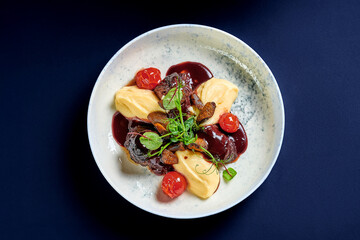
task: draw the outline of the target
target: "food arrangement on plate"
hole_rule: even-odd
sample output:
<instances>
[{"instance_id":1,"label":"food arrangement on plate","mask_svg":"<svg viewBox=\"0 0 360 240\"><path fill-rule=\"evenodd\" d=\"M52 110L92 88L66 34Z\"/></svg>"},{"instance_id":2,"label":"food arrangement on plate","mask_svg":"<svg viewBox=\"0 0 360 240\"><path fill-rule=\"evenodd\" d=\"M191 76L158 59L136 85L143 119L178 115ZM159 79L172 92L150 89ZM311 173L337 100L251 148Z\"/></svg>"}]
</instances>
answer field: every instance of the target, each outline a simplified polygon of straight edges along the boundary
<instances>
[{"instance_id":1,"label":"food arrangement on plate","mask_svg":"<svg viewBox=\"0 0 360 240\"><path fill-rule=\"evenodd\" d=\"M201 63L193 62L184 62L170 67L162 80L160 70L153 67L142 69L137 72L133 81L116 92L114 101L116 110L112 120L112 131L114 139L126 150L129 160L136 164L146 167L156 175L164 176L161 185L162 191L171 198L175 198L181 195L186 189L200 198L206 199L213 195L219 187L221 175L227 182L236 176L236 170L226 165L236 161L246 150L248 142L245 130L237 116L230 112L233 103L237 97L239 90L234 84L226 80L215 78L209 69ZM221 168L222 174L218 174Z\"/></svg>"}]
</instances>

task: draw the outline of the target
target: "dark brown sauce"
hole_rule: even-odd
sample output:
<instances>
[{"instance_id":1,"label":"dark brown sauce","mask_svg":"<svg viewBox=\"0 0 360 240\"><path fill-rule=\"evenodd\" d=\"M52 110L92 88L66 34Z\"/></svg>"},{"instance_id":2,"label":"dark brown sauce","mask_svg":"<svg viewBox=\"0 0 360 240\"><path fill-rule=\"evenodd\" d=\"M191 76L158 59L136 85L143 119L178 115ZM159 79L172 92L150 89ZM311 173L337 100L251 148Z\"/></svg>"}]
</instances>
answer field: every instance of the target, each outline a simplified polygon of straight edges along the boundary
<instances>
[{"instance_id":1,"label":"dark brown sauce","mask_svg":"<svg viewBox=\"0 0 360 240\"><path fill-rule=\"evenodd\" d=\"M209 69L201 63L187 61L171 66L166 73L166 75L169 75L175 72L179 73L177 74L183 73L187 73L190 77L190 85L192 89L196 89L197 86L213 77L213 75Z\"/></svg>"},{"instance_id":2,"label":"dark brown sauce","mask_svg":"<svg viewBox=\"0 0 360 240\"><path fill-rule=\"evenodd\" d=\"M248 143L246 133L241 123L238 130L234 133L227 133L222 130L218 124L213 125L204 126L204 130L197 133L199 138L202 138L206 140L208 144L208 151L216 157L218 157L223 160L225 160L229 158L234 150L236 150L237 155L231 162L236 161L242 153L244 153L247 147ZM235 147L237 149L232 149Z\"/></svg>"},{"instance_id":3,"label":"dark brown sauce","mask_svg":"<svg viewBox=\"0 0 360 240\"><path fill-rule=\"evenodd\" d=\"M113 136L117 143L123 147L124 147L124 142L125 142L128 131L129 120L124 117L120 112L116 111L113 116L112 121L112 132Z\"/></svg>"},{"instance_id":4,"label":"dark brown sauce","mask_svg":"<svg viewBox=\"0 0 360 240\"><path fill-rule=\"evenodd\" d=\"M150 130L154 130L153 125L142 120L138 118L127 118L120 113L120 112L116 111L113 116L112 121L112 132L113 136L117 143L121 145L122 146L124 146L124 143L126 140L127 135L130 129L132 129L139 125L144 126Z\"/></svg>"},{"instance_id":5,"label":"dark brown sauce","mask_svg":"<svg viewBox=\"0 0 360 240\"><path fill-rule=\"evenodd\" d=\"M235 143L237 151L238 156L237 158L246 151L248 144L248 139L244 128L240 122L239 127L239 129L234 133L228 133L230 139L232 139ZM236 158L235 162L237 160Z\"/></svg>"},{"instance_id":6,"label":"dark brown sauce","mask_svg":"<svg viewBox=\"0 0 360 240\"><path fill-rule=\"evenodd\" d=\"M226 154L226 147L228 144L229 140L227 136L221 132L218 126L216 125L207 125L209 126L205 126L203 131L199 131L197 134L199 138L205 139L208 144L208 151L216 157L218 157L222 159L224 159Z\"/></svg>"}]
</instances>

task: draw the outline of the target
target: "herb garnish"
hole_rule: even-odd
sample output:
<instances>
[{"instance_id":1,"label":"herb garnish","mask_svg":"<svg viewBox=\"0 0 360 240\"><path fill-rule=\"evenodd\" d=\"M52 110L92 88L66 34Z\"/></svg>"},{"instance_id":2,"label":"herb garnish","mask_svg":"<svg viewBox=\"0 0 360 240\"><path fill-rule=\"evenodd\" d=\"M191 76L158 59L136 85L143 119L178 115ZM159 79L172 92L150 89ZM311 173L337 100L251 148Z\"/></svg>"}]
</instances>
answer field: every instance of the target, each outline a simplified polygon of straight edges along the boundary
<instances>
[{"instance_id":1,"label":"herb garnish","mask_svg":"<svg viewBox=\"0 0 360 240\"><path fill-rule=\"evenodd\" d=\"M176 108L179 103L181 107L181 100L183 96L181 89L182 86L180 86L180 88L178 83L177 86L169 90L167 94L164 96L163 101L163 105L166 110L170 110Z\"/></svg>"},{"instance_id":2,"label":"herb garnish","mask_svg":"<svg viewBox=\"0 0 360 240\"><path fill-rule=\"evenodd\" d=\"M223 178L227 181L229 181L234 178L237 173L233 168L228 168L227 171L223 171Z\"/></svg>"},{"instance_id":3,"label":"herb garnish","mask_svg":"<svg viewBox=\"0 0 360 240\"><path fill-rule=\"evenodd\" d=\"M178 111L178 115L174 118L169 118L168 120L167 129L168 133L164 135L160 136L154 132L150 132L146 133L140 138L140 142L149 150L148 155L150 157L157 155L159 156L171 143L182 142L186 145L193 143L197 140L197 136L194 132L198 131L200 128L196 122L195 116L190 117L184 121L184 117L187 115L182 112L181 100L183 96L182 89L183 85L181 81L177 78L176 86L170 89L163 99L163 105L166 110L171 110L176 108ZM164 145L163 144L162 138L169 137L170 142L169 142ZM158 151L154 152L152 151L157 149L160 148Z\"/></svg>"},{"instance_id":4,"label":"herb garnish","mask_svg":"<svg viewBox=\"0 0 360 240\"><path fill-rule=\"evenodd\" d=\"M233 168L227 168L225 164L229 160L221 160L220 158L216 158L206 149L200 146L200 147L203 151L205 153L209 156L212 163L212 164L208 170L205 170L200 173L203 174L207 174L207 175L212 173L216 170L221 166L225 167L225 171L223 171L223 177L226 181L230 181L237 173ZM210 171L213 166L217 167L210 173L207 173Z\"/></svg>"},{"instance_id":5,"label":"herb garnish","mask_svg":"<svg viewBox=\"0 0 360 240\"><path fill-rule=\"evenodd\" d=\"M149 149L148 156L151 157L156 155L160 156L164 149L166 149L171 143L182 142L186 145L193 143L197 140L198 136L195 132L199 131L201 128L196 122L196 117L192 116L188 118L184 121L184 117L187 115L182 112L181 100L183 96L182 89L183 85L181 81L177 79L175 87L171 88L162 100L163 106L166 110L171 110L176 108L178 111L178 115L174 118L169 118L167 128L168 133L164 135L160 136L153 132L145 132L144 136L140 137L140 141L145 147ZM221 165L226 169L223 172L223 177L226 181L230 181L237 173L233 168L226 168L225 163L228 162L214 157L208 150L200 146L204 153L210 157L212 164L210 168L197 173L209 175L211 174L216 170L218 174L218 169ZM169 136L170 141L164 145L162 138ZM215 166L214 170L210 172L213 166ZM151 151L159 149L161 150L154 152Z\"/></svg>"},{"instance_id":6,"label":"herb garnish","mask_svg":"<svg viewBox=\"0 0 360 240\"><path fill-rule=\"evenodd\" d=\"M176 86L169 90L167 94L163 97L163 105L165 109L170 110L176 108L178 111L178 115L174 118L168 118L169 122L167 126L167 129L170 134L170 141L174 143L178 142L182 142L187 145L196 141L198 136L193 132L198 130L201 128L197 124L194 116L189 117L188 119L184 121L184 117L186 116L182 111L181 101L183 96L182 89L183 85L179 78L176 82Z\"/></svg>"},{"instance_id":7,"label":"herb garnish","mask_svg":"<svg viewBox=\"0 0 360 240\"><path fill-rule=\"evenodd\" d=\"M140 137L139 141L140 139L141 144L143 144L147 149L151 150L155 150L159 148L162 144L163 143L162 139L157 133L153 132L146 132Z\"/></svg>"}]
</instances>

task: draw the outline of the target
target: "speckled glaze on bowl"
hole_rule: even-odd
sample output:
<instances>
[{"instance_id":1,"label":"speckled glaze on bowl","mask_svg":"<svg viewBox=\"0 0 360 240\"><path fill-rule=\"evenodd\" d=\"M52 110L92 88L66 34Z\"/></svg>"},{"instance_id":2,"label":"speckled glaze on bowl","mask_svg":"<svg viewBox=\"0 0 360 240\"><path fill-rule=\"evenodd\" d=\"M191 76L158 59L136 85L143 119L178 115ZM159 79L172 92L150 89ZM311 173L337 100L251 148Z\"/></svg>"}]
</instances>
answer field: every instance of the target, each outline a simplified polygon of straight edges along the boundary
<instances>
[{"instance_id":1,"label":"speckled glaze on bowl","mask_svg":"<svg viewBox=\"0 0 360 240\"><path fill-rule=\"evenodd\" d=\"M174 218L196 218L211 215L225 210L239 203L257 189L267 177L275 163L281 147L284 131L284 109L281 94L273 74L261 58L252 49L239 39L223 31L207 26L188 24L181 24L162 27L145 33L131 41L119 50L106 65L99 76L95 85L90 99L88 111L88 133L91 149L96 162L103 175L115 190L128 201L140 208L157 215ZM213 196L208 199L203 200L187 192L176 199L166 202L161 200L160 185L162 177L154 175L145 168L129 162L125 153L117 144L112 137L111 125L112 117L115 111L113 100L115 92L128 83L139 69L149 67L155 67L161 70L162 78L170 66L185 61L193 61L202 63L210 69L215 77L229 80L239 87L239 93L231 111L238 116L248 134L248 149L236 162L228 165L237 170L238 174L233 180L227 183L221 178L220 186Z\"/></svg>"}]
</instances>

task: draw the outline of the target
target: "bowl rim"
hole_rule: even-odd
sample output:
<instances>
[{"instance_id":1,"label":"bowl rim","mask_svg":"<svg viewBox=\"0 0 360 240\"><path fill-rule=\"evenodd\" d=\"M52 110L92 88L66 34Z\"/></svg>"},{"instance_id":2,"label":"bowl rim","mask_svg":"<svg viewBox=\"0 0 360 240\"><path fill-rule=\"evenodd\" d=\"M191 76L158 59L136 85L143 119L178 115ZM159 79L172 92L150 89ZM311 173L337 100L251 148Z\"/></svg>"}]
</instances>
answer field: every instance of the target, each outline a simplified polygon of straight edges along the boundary
<instances>
[{"instance_id":1,"label":"bowl rim","mask_svg":"<svg viewBox=\"0 0 360 240\"><path fill-rule=\"evenodd\" d=\"M87 132L90 148L94 159L100 171L106 180L119 195L135 206L145 211L159 216L176 219L192 219L210 216L227 210L238 204L247 198L256 190L260 187L267 178L271 171L277 160L282 146L285 129L285 110L281 92L277 82L272 72L263 59L248 45L240 39L229 33L214 27L198 24L190 24L175 24L159 27L145 32L131 40L124 45L114 54L103 68L96 80L96 81L92 90L88 106L87 115ZM195 214L191 216L179 215L175 216L171 215L166 215L166 213L146 209L137 205L119 192L115 184L111 180L99 163L94 154L95 144L89 127L91 107L94 101L95 92L98 87L100 81L110 65L124 50L140 39L152 34L168 29L172 29L175 28L199 28L214 31L225 35L234 40L239 42L249 50L253 54L257 57L263 66L270 75L276 90L280 105L281 123L282 121L279 143L275 152L272 162L263 176L258 182L247 194L230 204L216 210L201 214Z\"/></svg>"}]
</instances>

